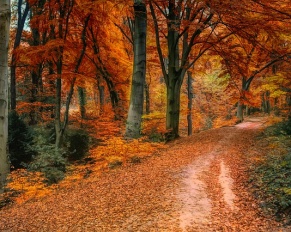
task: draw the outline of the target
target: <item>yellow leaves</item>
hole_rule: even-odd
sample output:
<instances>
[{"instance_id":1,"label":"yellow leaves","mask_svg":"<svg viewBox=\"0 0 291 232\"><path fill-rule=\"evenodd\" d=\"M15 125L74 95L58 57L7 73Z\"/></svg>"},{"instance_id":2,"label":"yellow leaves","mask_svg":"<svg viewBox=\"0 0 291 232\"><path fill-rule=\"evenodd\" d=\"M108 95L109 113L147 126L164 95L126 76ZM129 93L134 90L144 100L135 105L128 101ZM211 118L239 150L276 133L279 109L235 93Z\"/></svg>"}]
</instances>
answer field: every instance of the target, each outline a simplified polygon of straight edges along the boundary
<instances>
[{"instance_id":1,"label":"yellow leaves","mask_svg":"<svg viewBox=\"0 0 291 232\"><path fill-rule=\"evenodd\" d=\"M230 126L234 125L237 120L234 116L232 119L228 120L227 120L224 118L219 117L219 118L214 119L213 126L213 128L219 128L225 126Z\"/></svg>"},{"instance_id":2,"label":"yellow leaves","mask_svg":"<svg viewBox=\"0 0 291 232\"><path fill-rule=\"evenodd\" d=\"M44 178L42 173L38 172L29 172L23 169L19 169L14 171L9 175L8 180L7 188L17 192L21 194L14 199L17 203L21 203L31 198L35 198L44 196L50 193L51 191L44 183Z\"/></svg>"},{"instance_id":3,"label":"yellow leaves","mask_svg":"<svg viewBox=\"0 0 291 232\"><path fill-rule=\"evenodd\" d=\"M151 113L143 116L143 126L142 124L143 129L143 133L149 135L152 133L165 133L166 131L166 130L165 126L166 118L165 112L157 111L155 111Z\"/></svg>"},{"instance_id":4,"label":"yellow leaves","mask_svg":"<svg viewBox=\"0 0 291 232\"><path fill-rule=\"evenodd\" d=\"M291 195L291 188L290 188L284 187L286 188L282 188L283 192L287 194L287 195Z\"/></svg>"},{"instance_id":5,"label":"yellow leaves","mask_svg":"<svg viewBox=\"0 0 291 232\"><path fill-rule=\"evenodd\" d=\"M103 158L109 162L113 161L114 160L119 160L124 161L134 155L137 155L141 157L146 156L151 154L158 148L162 148L163 146L162 144L158 145L154 144L154 145L148 142L144 142L140 140L135 140L129 141L125 140L120 137L114 137L110 139L109 139L104 146L99 146L94 149L90 151L91 157L93 157L97 159Z\"/></svg>"}]
</instances>

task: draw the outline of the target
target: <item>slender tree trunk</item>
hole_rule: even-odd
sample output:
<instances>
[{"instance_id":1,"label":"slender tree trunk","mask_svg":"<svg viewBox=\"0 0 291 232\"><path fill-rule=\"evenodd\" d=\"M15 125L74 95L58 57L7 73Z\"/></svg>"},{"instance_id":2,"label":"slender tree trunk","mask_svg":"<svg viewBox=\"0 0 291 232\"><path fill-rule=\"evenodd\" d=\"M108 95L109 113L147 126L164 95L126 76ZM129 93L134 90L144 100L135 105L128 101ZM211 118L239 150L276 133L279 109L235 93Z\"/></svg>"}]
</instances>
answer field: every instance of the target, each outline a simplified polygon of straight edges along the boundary
<instances>
[{"instance_id":1,"label":"slender tree trunk","mask_svg":"<svg viewBox=\"0 0 291 232\"><path fill-rule=\"evenodd\" d=\"M106 83L110 96L112 108L115 114L115 119L119 118L118 112L117 111L119 100L118 94L115 88L114 82L113 82L110 74L103 63L99 53L99 46L96 38L95 33L92 27L93 26L89 27L89 33L93 42L93 49L94 53L96 56L97 60L93 59L92 60L95 66L97 71L99 71Z\"/></svg>"},{"instance_id":2,"label":"slender tree trunk","mask_svg":"<svg viewBox=\"0 0 291 232\"><path fill-rule=\"evenodd\" d=\"M237 104L237 118L239 122L242 122L244 120L243 113L244 103L243 105L243 100L245 100L245 91L247 91L248 90L250 85L253 78L251 78L247 79L246 77L242 77L242 87L240 99Z\"/></svg>"},{"instance_id":3,"label":"slender tree trunk","mask_svg":"<svg viewBox=\"0 0 291 232\"><path fill-rule=\"evenodd\" d=\"M0 90L0 193L3 192L6 179L9 172L8 153L8 93L8 45L9 41L10 19L11 15L10 10L10 0L0 0L0 60L0 83L1 81Z\"/></svg>"},{"instance_id":4,"label":"slender tree trunk","mask_svg":"<svg viewBox=\"0 0 291 232\"><path fill-rule=\"evenodd\" d=\"M187 81L188 103L187 121L188 123L188 136L192 135L192 100L193 96L192 79L192 74L189 70L187 73L188 75Z\"/></svg>"},{"instance_id":5,"label":"slender tree trunk","mask_svg":"<svg viewBox=\"0 0 291 232\"><path fill-rule=\"evenodd\" d=\"M105 112L104 111L104 105L105 101L104 98L105 100L104 93L104 86L102 85L103 86L99 86L98 90L99 88L99 94L100 108L101 113Z\"/></svg>"},{"instance_id":6,"label":"slender tree trunk","mask_svg":"<svg viewBox=\"0 0 291 232\"><path fill-rule=\"evenodd\" d=\"M98 77L97 80L97 84L99 95L99 106L100 104L99 114L102 114L104 111L104 104L105 100L104 93L104 86L100 84L100 81Z\"/></svg>"},{"instance_id":7,"label":"slender tree trunk","mask_svg":"<svg viewBox=\"0 0 291 232\"><path fill-rule=\"evenodd\" d=\"M78 87L79 102L80 112L81 118L84 119L86 118L86 107L85 109L86 101L86 90L84 88L80 87Z\"/></svg>"},{"instance_id":8,"label":"slender tree trunk","mask_svg":"<svg viewBox=\"0 0 291 232\"><path fill-rule=\"evenodd\" d=\"M240 101L236 104L238 104L237 107L237 117L239 122L242 122L243 120L243 108L244 106L242 102Z\"/></svg>"},{"instance_id":9,"label":"slender tree trunk","mask_svg":"<svg viewBox=\"0 0 291 232\"><path fill-rule=\"evenodd\" d=\"M150 114L150 93L149 84L147 83L145 83L145 99L146 113L147 115Z\"/></svg>"},{"instance_id":10,"label":"slender tree trunk","mask_svg":"<svg viewBox=\"0 0 291 232\"><path fill-rule=\"evenodd\" d=\"M63 59L64 47L60 46L57 51L58 55L58 58L56 62L57 72L56 85L55 108L55 134L56 132L55 149L56 153L59 153L62 146L64 133L68 122L68 116L69 106L71 98L70 94L72 94L76 77L74 77L71 84L69 96L67 97L65 113L64 117L64 121L62 123L61 116L61 111L62 105L61 107L62 91L62 79L63 63ZM73 9L74 1L70 0L65 0L63 4L59 10L60 18L58 24L58 38L63 40L65 42L68 31L68 27L69 17ZM55 34L55 32L53 29L53 38Z\"/></svg>"},{"instance_id":11,"label":"slender tree trunk","mask_svg":"<svg viewBox=\"0 0 291 232\"><path fill-rule=\"evenodd\" d=\"M18 0L18 15L17 28L16 35L13 48L15 50L20 44L23 30L24 26L29 10L29 5L27 1L24 10L23 9L23 6L22 7L23 2L22 0ZM11 63L10 82L10 92L11 110L15 110L16 108L16 57L14 53L12 53ZM22 9L23 11L23 14L22 13Z\"/></svg>"},{"instance_id":12,"label":"slender tree trunk","mask_svg":"<svg viewBox=\"0 0 291 232\"><path fill-rule=\"evenodd\" d=\"M246 106L245 112L246 110L245 114L246 116L250 116L251 115L251 111L252 107L248 106Z\"/></svg>"},{"instance_id":13,"label":"slender tree trunk","mask_svg":"<svg viewBox=\"0 0 291 232\"><path fill-rule=\"evenodd\" d=\"M270 93L271 92L267 91L265 93L265 105L264 103L265 107L264 112L268 114L270 114L271 109L270 102Z\"/></svg>"},{"instance_id":14,"label":"slender tree trunk","mask_svg":"<svg viewBox=\"0 0 291 232\"><path fill-rule=\"evenodd\" d=\"M36 102L37 100L38 93L41 86L39 85L42 83L40 83L42 68L42 64L40 64L37 66L37 70L32 70L31 76L32 80L31 95L29 102L32 103ZM33 106L30 110L29 114L30 118L29 125L36 125L38 121L37 118L37 108Z\"/></svg>"},{"instance_id":15,"label":"slender tree trunk","mask_svg":"<svg viewBox=\"0 0 291 232\"><path fill-rule=\"evenodd\" d=\"M57 73L58 76L56 80L56 86L55 111L55 130L56 136L55 147L57 153L60 149L62 144L63 132L61 124L61 90L62 84L61 73L61 61L58 62L60 62Z\"/></svg>"},{"instance_id":16,"label":"slender tree trunk","mask_svg":"<svg viewBox=\"0 0 291 232\"><path fill-rule=\"evenodd\" d=\"M130 104L129 108L125 136L132 138L136 138L140 136L141 125L143 109L144 97L144 89L146 70L146 39L147 25L146 6L144 0L135 0L134 5L135 22L134 41L134 56L133 71L131 91Z\"/></svg>"},{"instance_id":17,"label":"slender tree trunk","mask_svg":"<svg viewBox=\"0 0 291 232\"><path fill-rule=\"evenodd\" d=\"M37 101L38 93L39 95L39 90L42 90L42 71L43 61L39 61L41 62L34 67L33 68L31 72L31 79L32 83L31 90L31 94L30 103L33 103ZM32 41L31 45L33 46L37 46L41 45L41 41L40 37L39 28L37 27L32 27L31 30L32 37ZM33 107L30 111L29 113L30 117L29 125L36 125L38 121L37 116L37 111L36 107ZM42 9L44 2L43 0L42 0L38 2L38 8L36 9ZM36 10L35 14L39 15L41 14L40 10ZM30 17L32 18L34 14L33 13L35 12L31 11L30 13ZM45 40L45 38L42 39Z\"/></svg>"}]
</instances>

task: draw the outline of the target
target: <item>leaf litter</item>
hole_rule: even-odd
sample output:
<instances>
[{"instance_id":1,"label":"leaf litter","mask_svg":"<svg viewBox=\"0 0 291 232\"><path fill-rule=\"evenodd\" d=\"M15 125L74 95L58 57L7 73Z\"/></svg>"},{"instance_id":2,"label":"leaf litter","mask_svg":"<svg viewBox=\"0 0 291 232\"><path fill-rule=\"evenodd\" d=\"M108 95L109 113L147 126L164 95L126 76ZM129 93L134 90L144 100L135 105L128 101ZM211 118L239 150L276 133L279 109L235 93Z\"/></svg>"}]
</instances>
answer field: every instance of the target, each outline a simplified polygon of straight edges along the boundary
<instances>
[{"instance_id":1,"label":"leaf litter","mask_svg":"<svg viewBox=\"0 0 291 232\"><path fill-rule=\"evenodd\" d=\"M55 190L42 198L35 198L25 202L4 207L0 212L0 231L158 231L220 231L224 232L231 231L273 231L291 231L291 228L283 228L272 217L264 215L256 201L246 186L247 177L246 168L243 157L246 152L250 152L250 147L259 145L254 138L258 135L260 127L249 122L249 126L239 127L227 127L200 132L190 137L182 138L170 143L168 148L157 153L137 164L128 164L106 172L92 173L85 179L77 180L71 184Z\"/></svg>"}]
</instances>

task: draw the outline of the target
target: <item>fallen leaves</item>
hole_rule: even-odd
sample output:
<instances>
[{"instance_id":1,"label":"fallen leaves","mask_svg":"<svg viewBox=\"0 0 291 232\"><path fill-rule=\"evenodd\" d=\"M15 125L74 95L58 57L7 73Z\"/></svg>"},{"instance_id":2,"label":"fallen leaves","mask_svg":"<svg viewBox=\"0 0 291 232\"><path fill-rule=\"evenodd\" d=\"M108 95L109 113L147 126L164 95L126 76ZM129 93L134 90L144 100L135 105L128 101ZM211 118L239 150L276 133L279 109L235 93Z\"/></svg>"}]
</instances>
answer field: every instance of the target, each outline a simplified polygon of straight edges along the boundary
<instances>
[{"instance_id":1,"label":"fallen leaves","mask_svg":"<svg viewBox=\"0 0 291 232\"><path fill-rule=\"evenodd\" d=\"M209 161L209 169L201 170L198 181L203 181L206 186L204 190L211 201L212 208L210 221L202 227L194 221L185 231L216 231L226 232L273 231L281 231L279 224L269 217L264 216L257 203L245 185L246 177L244 157L250 148L249 144L260 146L259 141L254 141L257 130L246 130L229 127L206 131L169 143L169 148L160 151L158 155L152 155L142 161L137 165L129 164L105 172L92 168L103 162L106 164L106 159L99 159L106 148L99 153L91 154L97 161L85 165L78 173L86 174L89 169L93 171L85 178L81 174L79 178L65 181L57 188L45 197L38 198L19 204L15 204L0 211L0 231L125 231L184 231L180 227L181 203L177 198L177 194L180 190L185 176L184 169L198 160L208 159L206 154L212 154L213 159ZM229 174L234 181L232 190L236 196L234 202L236 210L232 210L224 201L223 192L218 180L222 160L229 169ZM117 152L128 149L138 154L149 147L143 147L139 145L115 141L115 151L107 150L117 156L126 157Z\"/></svg>"}]
</instances>

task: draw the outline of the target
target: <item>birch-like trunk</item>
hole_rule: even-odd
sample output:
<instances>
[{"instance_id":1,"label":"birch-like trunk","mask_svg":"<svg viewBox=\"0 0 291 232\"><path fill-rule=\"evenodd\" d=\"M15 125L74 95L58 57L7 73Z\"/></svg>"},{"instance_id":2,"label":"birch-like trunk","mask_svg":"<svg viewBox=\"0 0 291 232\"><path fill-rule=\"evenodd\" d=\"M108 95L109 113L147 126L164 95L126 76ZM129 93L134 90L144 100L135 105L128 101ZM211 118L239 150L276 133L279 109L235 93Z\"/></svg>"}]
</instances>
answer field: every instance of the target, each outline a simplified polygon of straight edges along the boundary
<instances>
[{"instance_id":1,"label":"birch-like trunk","mask_svg":"<svg viewBox=\"0 0 291 232\"><path fill-rule=\"evenodd\" d=\"M9 40L10 20L11 15L10 10L10 0L0 0L0 193L2 192L5 184L6 178L9 172L8 153L8 94L8 44Z\"/></svg>"},{"instance_id":2,"label":"birch-like trunk","mask_svg":"<svg viewBox=\"0 0 291 232\"><path fill-rule=\"evenodd\" d=\"M126 137L135 138L140 136L142 116L143 112L144 92L145 79L146 71L146 39L147 25L146 6L144 0L135 0L134 3L135 25L134 38L134 56L133 71L131 92L130 103L125 133Z\"/></svg>"}]
</instances>

